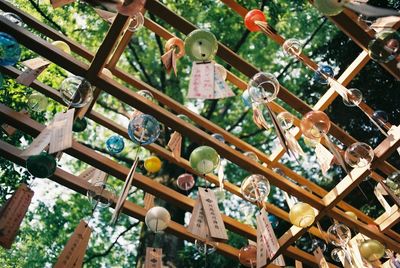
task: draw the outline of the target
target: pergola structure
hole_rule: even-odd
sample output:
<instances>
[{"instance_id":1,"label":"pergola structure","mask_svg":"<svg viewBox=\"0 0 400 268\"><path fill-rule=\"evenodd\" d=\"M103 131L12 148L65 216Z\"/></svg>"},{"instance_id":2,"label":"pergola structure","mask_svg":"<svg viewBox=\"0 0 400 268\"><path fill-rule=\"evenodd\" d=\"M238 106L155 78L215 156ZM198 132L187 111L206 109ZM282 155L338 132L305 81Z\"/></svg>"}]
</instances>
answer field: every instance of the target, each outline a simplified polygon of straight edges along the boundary
<instances>
[{"instance_id":1,"label":"pergola structure","mask_svg":"<svg viewBox=\"0 0 400 268\"><path fill-rule=\"evenodd\" d=\"M166 126L199 143L211 146L217 150L220 155L251 173L264 175L274 185L309 204L317 210L316 221L327 215L366 235L383 243L388 248L400 253L400 235L391 229L400 218L400 204L394 205L391 215L384 215L374 220L342 200L368 175L378 182L384 179L377 172L387 174L394 172L395 168L385 161L400 145L400 131L396 130L374 149L375 157L370 167L355 169L329 192L298 174L278 161L284 153L283 147L268 156L222 128L195 113L156 89L116 67L118 61L133 33L125 30L129 23L129 17L118 14L101 45L95 54L89 51L84 47L18 9L4 0L0 0L0 10L17 14L29 27L54 40L61 40L67 43L73 52L92 63L88 65L54 47L49 43L25 29L0 17L1 30L15 37L18 42L73 74L84 77L96 87L92 103L86 107L78 110L77 114L86 116L101 125L124 137L129 138L126 128L92 110L94 104L101 91L105 91L119 100L141 111L152 115ZM374 35L373 31L366 32L353 12L345 9L341 14L329 18L363 50L340 76L337 81L346 87L370 59L366 47ZM75 141L71 149L66 149L66 153L121 180L126 179L129 169ZM195 201L141 174L135 173L133 185L187 211L192 211ZM306 229L293 226L279 239L280 247L278 253L312 266L318 266L313 256L291 245L307 231L324 240L326 234L313 227ZM333 88L329 89L315 106L311 107L281 85L278 97L303 115L312 110L326 110L338 95ZM145 9L166 22L179 31L187 35L197 27L178 15L156 0L147 0ZM0 103L0 114L4 122L34 137L46 127ZM245 61L223 44L219 43L217 56L231 66L250 78L260 70ZM59 168L51 179L77 192L86 193L90 183ZM170 151L156 144L144 146L162 158L196 175L186 159L173 157ZM223 214L223 219L227 229L255 241L256 237L256 229ZM101 72L106 66L113 75L140 90L149 90L158 102L169 110L153 103L108 77ZM25 165L25 158L20 156L20 150L2 141L0 141L0 151L2 156L20 165ZM36 80L30 86L63 105L62 97L58 91ZM146 209L127 200L124 205L123 213L144 221ZM189 241L193 241L197 238L187 231L185 227L172 221L166 231ZM347 146L357 141L332 122L330 134ZM144 26L166 40L174 36L165 29L146 17ZM289 222L289 217L287 212L269 203L264 203L266 210L283 220ZM223 243L216 244L218 252L237 259L239 250ZM248 11L233 0L221 0L238 15L244 17ZM227 79L242 90L246 89L247 83L228 71ZM396 78L400 80L400 72L393 62L381 65ZM224 189L242 198L239 187L225 180ZM268 166L263 166L243 155L240 151L252 151ZM1 67L1 71L11 77L16 77L22 72L13 67ZM232 149L229 145L223 144L211 137L210 133L220 133L228 143L234 145L238 150ZM287 176L301 185L307 186L312 192L306 190L273 171L272 168L279 168ZM269 38L281 45L286 40L275 31L271 31ZM186 115L197 125L208 131L206 132L178 118L177 114ZM300 58L306 65L314 67L318 65L302 53ZM218 185L218 177L209 173L204 179ZM372 116L373 110L363 102L359 107ZM279 104L273 102L272 109L276 112L285 111ZM357 215L358 220L353 219L343 212L352 211ZM367 224L377 224L380 228L380 233L372 229ZM300 120L296 118L294 124L299 127ZM301 137L301 132L297 131L296 138ZM267 267L276 267L270 263ZM400 26L397 22L396 29Z\"/></svg>"}]
</instances>

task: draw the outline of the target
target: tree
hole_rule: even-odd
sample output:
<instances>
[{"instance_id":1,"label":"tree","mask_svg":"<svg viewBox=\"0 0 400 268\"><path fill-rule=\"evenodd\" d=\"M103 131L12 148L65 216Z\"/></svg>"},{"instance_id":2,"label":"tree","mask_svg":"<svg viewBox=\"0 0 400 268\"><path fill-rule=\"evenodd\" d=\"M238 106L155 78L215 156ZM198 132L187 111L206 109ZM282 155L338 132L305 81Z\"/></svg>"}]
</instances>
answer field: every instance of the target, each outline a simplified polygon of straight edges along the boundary
<instances>
[{"instance_id":1,"label":"tree","mask_svg":"<svg viewBox=\"0 0 400 268\"><path fill-rule=\"evenodd\" d=\"M159 57L164 53L164 40L144 28L135 33L119 62L118 66L180 102L195 109L203 116L267 153L273 150L275 135L272 131L259 131L252 122L251 111L246 110L239 96L241 92L234 88L237 97L222 100L192 101L186 99L191 62L185 57L178 62L178 77L166 74ZM312 72L293 60L284 56L278 45L259 33L251 33L243 27L242 18L218 1L180 1L163 1L167 6L199 27L208 28L227 46L260 69L276 74L283 85L311 105L328 89L311 82ZM40 202L47 194L41 192L25 219L18 239L9 253L0 248L0 259L4 260L5 267L45 267L54 263L59 253L81 218L90 216L91 207L84 196L70 192L64 194L65 189L58 187L59 194L46 202ZM193 245L168 234L154 236L148 232L145 225L123 216L115 229L108 225L111 215L110 210L102 210L95 213L93 223L95 227L85 259L85 267L141 267L146 246L155 245L162 247L165 254L164 263L170 267L203 267L205 257L198 254ZM248 9L261 8L266 12L270 24L286 38L297 38L309 44L303 50L314 59L337 66L341 73L361 51L306 1L237 1ZM109 25L100 19L90 6L80 1L54 10L46 3L29 0L16 0L14 4L93 51L96 51L107 33ZM398 124L398 106L400 99L392 96L397 85L393 78L374 63L369 63L351 85L362 90L369 105L389 111L392 122ZM328 111L332 120L342 126L356 138L375 146L378 142L379 132L361 115L342 106L338 98ZM32 177L26 172L0 157L1 174L0 191L2 203L15 189L21 181L32 182ZM21 86L11 79L7 79L0 93L0 101L16 110L28 109L27 100L32 89ZM324 178L313 162L301 166L285 157L284 162L292 169L327 189L332 188L343 175L337 168L330 174L331 178ZM126 115L131 108L103 92L93 109L118 122L127 123ZM103 143L113 133L90 120L86 132L73 135L75 139L100 152L107 154ZM165 161L162 170L152 177L163 185L175 188L175 178L185 171ZM68 73L53 64L38 79L56 89ZM243 205L243 201L238 200L226 193L226 201L220 202L221 212L244 221L244 215L236 212L235 208ZM45 112L29 114L32 118L44 123L49 121L55 113L65 108L52 101ZM238 185L248 172L229 162L226 168L226 178ZM207 258L208 266L238 267L237 261L215 254ZM125 141L129 146L119 155L109 155L115 160L129 167L134 156L131 143ZM157 198L156 202L167 208L171 213L173 220L183 224L185 220L185 212ZM64 157L61 164L78 175L87 165L75 159ZM19 132L10 138L3 134L1 139L22 148L21 137L31 142L31 137ZM273 188L269 201L287 210L280 191ZM152 19L183 40L183 35L152 14L146 14L148 18ZM184 139L183 155L187 160L190 153L197 145L195 141ZM229 243L239 248L247 243L245 238L230 233ZM374 217L381 209L374 200L363 207ZM164 147L168 141L172 131L165 127L157 142ZM360 208L365 202L359 191L355 190L356 198L345 200ZM128 198L137 203L142 203L144 192L135 189ZM397 1L373 1L378 5L398 7ZM249 79L217 58L216 60L244 80ZM276 231L279 236L287 230L288 223L280 222ZM112 177L107 181L120 192L121 182ZM38 56L24 48L22 60ZM141 149L139 158L143 159L149 152ZM371 189L366 189L367 197L372 200L373 194ZM383 98L380 89L383 83L387 89ZM197 186L206 184L201 178L197 178ZM309 245L304 241L297 245L310 249ZM189 194L193 199L198 195L195 190ZM294 113L293 109L279 101L282 105ZM366 181L362 188L370 187ZM34 180L39 186L44 182ZM141 166L140 172L147 173ZM330 221L322 221L325 226ZM305 148L310 154L312 149ZM347 116L350 112L356 116Z\"/></svg>"}]
</instances>

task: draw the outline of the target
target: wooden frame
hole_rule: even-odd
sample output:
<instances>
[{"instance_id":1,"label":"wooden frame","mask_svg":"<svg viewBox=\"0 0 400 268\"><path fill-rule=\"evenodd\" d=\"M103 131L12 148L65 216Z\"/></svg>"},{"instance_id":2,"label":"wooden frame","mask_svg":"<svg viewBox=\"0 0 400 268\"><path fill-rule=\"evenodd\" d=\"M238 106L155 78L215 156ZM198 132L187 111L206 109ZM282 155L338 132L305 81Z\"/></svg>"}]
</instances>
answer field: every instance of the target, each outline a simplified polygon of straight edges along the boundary
<instances>
[{"instance_id":1,"label":"wooden frame","mask_svg":"<svg viewBox=\"0 0 400 268\"><path fill-rule=\"evenodd\" d=\"M11 34L23 45L71 72L84 77L96 86L95 99L102 89L122 101L146 113L152 114L160 121L192 139L214 147L222 156L250 172L262 174L268 178L272 184L306 202L318 210L317 219L328 215L358 230L367 236L381 241L389 248L400 253L400 236L387 226L379 233L375 233L366 225L375 221L341 200L354 189L363 178L371 173L368 168L352 170L352 179L348 176L329 193L276 161L282 156L282 150L268 156L207 120L189 110L145 83L115 67L118 60L132 35L128 31L122 36L122 42L118 42L129 20L127 17L118 14L96 55L35 19L17 9L7 2L0 0L0 9L18 14L26 24L53 39L66 41L75 53L91 61L89 66L54 48L48 43L22 28L14 25L0 17L0 23L2 30ZM124 179L129 170L77 143L73 147L66 152L120 179ZM194 201L137 173L134 183L144 190L177 205L186 210L191 211ZM298 260L315 266L314 257L291 246L307 229L293 227L279 239L280 247L279 252ZM146 6L147 10L164 20L186 35L195 29L194 25L174 13L156 0L148 0ZM312 109L282 86L278 97L303 114L311 110L325 110L338 95L331 88ZM387 174L396 170L384 160L400 145L400 137L391 135L375 148L376 158L372 164L372 169L379 169ZM359 34L354 28L357 24L353 13L347 10L338 16L331 18L340 28L365 50L366 44L372 38L370 34ZM0 114L5 117L6 122L35 137L44 128L32 120L11 110L0 104ZM226 145L217 142L206 133L176 117L174 113L185 114L197 124L212 132L221 133L227 141L242 150L255 152L261 160L270 166L264 167L248 159L239 152ZM221 43L217 55L230 65L249 77L258 72L256 68L242 59ZM158 101L171 109L174 114L159 107L102 74L101 70L106 66L117 77L139 89L146 89L152 92ZM351 81L369 60L368 54L364 50L337 80L345 86ZM127 130L92 110L93 104L78 112L82 117L85 113L88 117L117 133L127 137ZM153 144L146 147L163 158L194 173L186 159L174 159L170 152L158 145ZM77 182L73 175L57 171L54 180L81 193L87 189L87 185ZM240 223L224 215L225 225L231 230L254 240L256 231L249 226ZM1 141L0 150L8 159L22 165L25 159L19 157L15 149ZM32 87L57 101L61 100L58 92L35 80ZM333 124L330 133L348 146L356 140ZM164 38L170 38L172 34L147 18L144 26ZM179 224L174 223L168 228L171 232L185 239L193 241L193 237ZM308 186L313 193L308 192L272 171L271 167L278 167L287 175L299 183ZM145 214L144 209L129 203L124 212L141 220ZM264 204L267 211L288 222L288 213L270 204ZM234 1L227 0L223 2L243 17L248 12ZM221 243L217 250L229 256L237 256L238 250ZM246 89L246 83L229 72L228 79L240 89ZM1 71L15 78L20 72L12 67L1 67ZM225 189L236 195L241 196L238 187L225 181ZM382 66L399 79L399 72L391 63ZM346 215L342 210L351 210L360 218L356 221ZM268 36L281 45L285 41L280 35L276 34ZM325 234L313 227L308 230L319 237L324 238ZM317 66L312 60L304 55L302 57L306 65ZM218 185L218 179L213 175L206 175L206 179ZM373 110L363 103L360 107L370 115ZM274 103L273 107L274 111L283 111L282 107ZM383 178L373 172L373 178L379 181ZM117 45L117 53L111 54Z\"/></svg>"}]
</instances>

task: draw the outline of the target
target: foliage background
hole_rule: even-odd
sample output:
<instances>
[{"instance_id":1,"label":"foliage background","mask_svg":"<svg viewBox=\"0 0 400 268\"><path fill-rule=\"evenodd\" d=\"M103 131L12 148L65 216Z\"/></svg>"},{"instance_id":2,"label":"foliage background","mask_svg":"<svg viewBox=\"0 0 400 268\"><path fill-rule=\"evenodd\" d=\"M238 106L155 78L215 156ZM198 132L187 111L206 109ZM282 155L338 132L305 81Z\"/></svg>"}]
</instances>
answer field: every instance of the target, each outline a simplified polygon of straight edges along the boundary
<instances>
[{"instance_id":1,"label":"foliage background","mask_svg":"<svg viewBox=\"0 0 400 268\"><path fill-rule=\"evenodd\" d=\"M80 219L90 216L91 206L86 197L75 193L48 180L33 179L25 170L0 157L0 204L3 204L21 182L29 182L35 191L35 197L12 249L8 251L0 248L0 264L4 267L51 267ZM134 75L258 148L268 153L274 149L274 133L269 131L260 132L252 123L251 114L242 103L239 90L234 88L237 97L216 101L190 101L185 98L191 64L187 58L181 59L178 64L179 77L167 76L160 62L164 41L144 28L134 35L118 64L123 69ZM220 41L261 70L274 73L285 87L311 105L315 104L328 88L311 82L312 73L298 62L284 56L278 45L260 33L250 33L245 29L241 18L219 1L165 0L166 6L199 27L210 29ZM95 213L93 223L95 230L90 241L85 260L85 267L141 267L145 245L158 245L163 247L165 253L164 264L170 267L203 267L204 257L198 253L192 244L181 241L170 235L156 236L149 235L143 224L124 216L115 229L108 225L112 210L102 210ZM341 74L361 51L358 47L304 0L298 1L277 0L271 1L243 1L237 1L248 9L260 8L267 14L268 22L286 38L296 38L308 43L304 50L314 61L327 63L335 67L336 74ZM104 38L109 26L99 18L90 6L81 1L53 10L47 0L12 0L13 4L95 52ZM400 124L400 105L399 83L377 64L371 61L349 85L363 91L364 99L373 109L383 109L388 113L390 123ZM374 147L384 138L360 111L354 108L345 107L339 97L327 111L332 120L356 138ZM289 167L327 190L335 186L344 174L337 168L332 170L326 178L322 176L311 148L303 147L310 156L301 166L286 157L281 160ZM0 101L16 110L27 109L27 100L33 90L5 77L3 86L0 90ZM383 210L373 196L373 182L369 180L360 184L368 200L357 189L345 200L372 217L379 215ZM255 208L226 193L226 198L220 202L221 210L226 214L253 225ZM128 119L122 115L132 109L103 92L94 109L126 126ZM104 154L104 141L113 133L89 120L89 126L85 132L73 135L75 139ZM53 64L38 79L56 89L68 73ZM152 177L156 180L173 188L176 177L184 171L165 162L162 171ZM46 112L30 113L31 117L44 124L64 107L51 100ZM230 163L226 169L226 178L238 185L248 173L235 165ZM65 155L61 163L63 168L77 174L86 168L87 164ZM238 262L213 253L207 260L209 266L238 267ZM18 131L12 138L2 134L1 139L22 148L33 139ZM127 147L120 155L111 157L128 167L133 161L133 144L126 140ZM159 204L165 206L170 210L174 220L183 223L188 220L188 214L158 199ZM269 201L288 211L280 190L273 188ZM371 4L400 9L400 1L374 0ZM239 248L247 243L244 238L230 233L229 243ZM134 188L129 198L140 205L143 201L143 191ZM182 39L183 35L151 14L145 14ZM197 145L186 138L183 155L187 158ZM306 250L310 250L310 238L307 234L295 244ZM280 222L275 231L280 236L290 227L286 222ZM109 184L119 192L123 183L110 177ZM38 56L30 50L24 49L21 61ZM166 127L158 143L165 145L170 133ZM217 58L217 61L246 81L246 77ZM395 154L390 161L399 168L399 157ZM321 223L326 228L330 225L330 220L326 218ZM141 149L141 159L150 153ZM195 189L190 195L194 199L197 194ZM298 116L289 106L280 103ZM198 180L198 185L204 185L204 181Z\"/></svg>"}]
</instances>

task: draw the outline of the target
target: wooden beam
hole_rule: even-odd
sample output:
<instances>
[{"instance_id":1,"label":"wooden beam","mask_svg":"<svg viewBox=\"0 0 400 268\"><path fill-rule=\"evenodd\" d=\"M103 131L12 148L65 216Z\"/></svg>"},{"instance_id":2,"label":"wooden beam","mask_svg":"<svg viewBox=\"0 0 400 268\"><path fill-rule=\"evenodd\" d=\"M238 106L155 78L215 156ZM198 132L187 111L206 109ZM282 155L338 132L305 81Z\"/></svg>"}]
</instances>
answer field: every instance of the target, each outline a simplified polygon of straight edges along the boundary
<instances>
[{"instance_id":1,"label":"wooden beam","mask_svg":"<svg viewBox=\"0 0 400 268\"><path fill-rule=\"evenodd\" d=\"M368 52L368 46L369 42L373 39L375 35L375 31L372 29L367 32L357 23L358 17L354 12L346 8L345 10L336 16L328 17L328 18L335 23L338 28L348 36L360 47L364 50ZM400 70L396 66L396 61L394 60L388 63L380 63L380 65L388 71L392 75L398 80L400 80ZM308 1L313 4L312 0ZM395 26L398 27L399 23Z\"/></svg>"},{"instance_id":2,"label":"wooden beam","mask_svg":"<svg viewBox=\"0 0 400 268\"><path fill-rule=\"evenodd\" d=\"M199 175L196 171L192 169L188 161L182 157L178 159L175 158L170 151L156 144L145 145L144 147L164 159L185 169L187 172ZM92 110L86 116L99 124L124 137L129 140L130 139L126 128L105 117L99 113ZM65 105L62 99L60 92L36 80L31 85L32 88L60 103L61 105ZM270 203L265 203L264 206L267 211L268 212L273 214L285 221L290 223L289 217L287 212L277 207ZM243 198L239 187L225 179L224 184L224 189L241 198ZM16 78L22 72L13 67L0 67L0 70L12 78ZM317 228L313 227L309 230L313 235L322 239L326 239L326 233L321 233ZM208 174L204 177L212 184L219 185L218 177L212 174ZM260 204L256 204L254 205L261 206Z\"/></svg>"},{"instance_id":3,"label":"wooden beam","mask_svg":"<svg viewBox=\"0 0 400 268\"><path fill-rule=\"evenodd\" d=\"M332 189L322 200L324 203L324 208L316 213L316 220L319 220L338 204L337 203L347 195L366 177L370 174L370 168L371 168L387 158L400 146L400 128L391 134L374 149L375 158L371 165L363 168L356 168L351 171L351 176L347 175L344 179L339 182L337 186ZM277 254L298 239L307 230L293 226L292 228L279 239L280 247ZM396 252L400 252L400 244L387 237L382 233L376 233L368 229L366 235L382 242L389 248L390 248ZM360 229L361 223L359 226L359 231L363 233Z\"/></svg>"},{"instance_id":4,"label":"wooden beam","mask_svg":"<svg viewBox=\"0 0 400 268\"><path fill-rule=\"evenodd\" d=\"M342 74L337 81L346 87L351 81L370 60L368 52L362 51L359 55ZM327 109L331 103L335 100L338 95L335 89L331 87L319 100L314 106L314 110L318 110L323 111Z\"/></svg>"},{"instance_id":5,"label":"wooden beam","mask_svg":"<svg viewBox=\"0 0 400 268\"><path fill-rule=\"evenodd\" d=\"M129 169L90 149L74 141L72 148L66 150L66 153L102 170L107 173L121 180L125 179L129 171ZM134 179L133 184L147 192L174 204L187 211L192 211L195 202L194 200L152 180L136 172ZM6 123L19 129L33 136L38 135L45 127L26 116L13 110L2 104L0 104L0 114ZM239 222L227 216L222 215L223 220L227 228L232 231L244 236L252 240L256 240L256 230L248 225ZM299 253L299 250L290 247L288 251L289 256L298 258L302 260L310 255L304 252ZM15 162L15 159L8 159L10 160Z\"/></svg>"},{"instance_id":6,"label":"wooden beam","mask_svg":"<svg viewBox=\"0 0 400 268\"><path fill-rule=\"evenodd\" d=\"M85 196L90 186L90 183L57 167L57 169L53 176L48 178ZM2 157L3 157L19 165L24 166L26 159L20 156L22 151L11 145L3 141L0 141L0 150ZM166 231L181 238L193 243L198 238L187 231L185 227L176 222L171 221ZM144 221L147 211L142 207L137 205L127 199L124 204L122 212L141 221ZM234 259L238 259L239 250L227 244L219 242L215 244L215 246L218 252L226 256ZM117 200L114 196L112 207L114 207ZM101 195L106 196L110 194L109 192L105 191Z\"/></svg>"},{"instance_id":7,"label":"wooden beam","mask_svg":"<svg viewBox=\"0 0 400 268\"><path fill-rule=\"evenodd\" d=\"M143 83L139 82L133 77L117 69L115 75L123 80L140 88L150 90L160 102L170 107L178 113L181 113L186 115L199 125L216 133L222 133L227 141L233 144L244 151L252 151L256 153L261 161L268 163L270 163L268 156L267 156L255 148L243 142L221 128L189 110L172 99L164 95ZM298 181L307 186L322 197L324 193L323 189L305 179L300 181ZM17 10L20 16L29 21L34 20L35 22L34 26L40 25L39 31L49 26L47 26L36 21L24 13ZM288 169L284 166L279 167L285 174L295 178L303 178L293 171ZM66 43L70 42L73 50L75 48L74 43L57 32L52 32L50 28L49 32L60 35L51 38L60 39L65 39ZM157 30L156 34L161 34L167 36L168 33L161 27L153 23L153 27ZM394 168L386 163L384 167L387 173L393 172ZM74 52L84 57L86 56L81 52L86 50L84 48L80 48ZM366 215L360 212L355 214L357 214L360 219L369 219ZM241 82L241 85L236 83L239 88L246 88L246 83ZM283 111L277 106L273 104L274 111L278 112ZM147 20L149 25L151 25L151 21ZM349 134L344 132L345 136ZM230 75L228 71L228 79Z\"/></svg>"},{"instance_id":8,"label":"wooden beam","mask_svg":"<svg viewBox=\"0 0 400 268\"><path fill-rule=\"evenodd\" d=\"M130 21L130 17L122 15L118 13L107 33L105 38L101 44L95 56L92 61L88 70L85 78L90 81L96 78L103 69L107 63L112 54L120 39L121 34L125 31L127 25ZM89 111L90 111L96 102L101 92L101 89L96 87L93 93L93 98L90 103L83 107L78 109L76 112L77 117L81 118Z\"/></svg>"}]
</instances>

